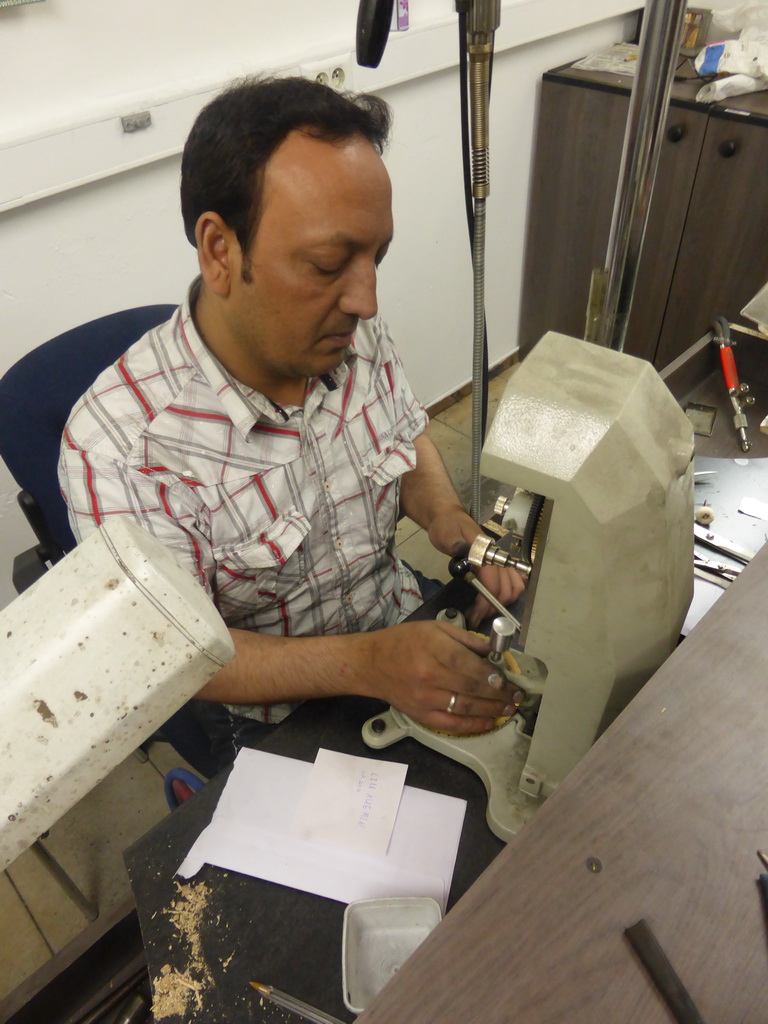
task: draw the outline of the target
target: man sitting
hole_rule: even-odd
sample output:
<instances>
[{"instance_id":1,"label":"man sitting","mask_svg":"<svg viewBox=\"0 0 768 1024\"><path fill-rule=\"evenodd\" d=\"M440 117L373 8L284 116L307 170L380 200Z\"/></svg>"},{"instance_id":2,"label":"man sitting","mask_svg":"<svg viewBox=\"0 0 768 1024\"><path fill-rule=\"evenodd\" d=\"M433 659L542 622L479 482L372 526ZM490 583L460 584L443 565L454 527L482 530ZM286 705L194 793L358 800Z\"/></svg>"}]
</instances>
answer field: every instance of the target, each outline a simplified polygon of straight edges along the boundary
<instances>
[{"instance_id":1,"label":"man sitting","mask_svg":"<svg viewBox=\"0 0 768 1024\"><path fill-rule=\"evenodd\" d=\"M182 159L181 202L186 234L198 252L200 273L174 317L139 340L98 379L73 410L63 437L59 478L79 540L114 515L128 515L164 542L207 590L232 632L237 656L197 694L223 717L229 757L257 723L276 723L306 698L346 694L374 695L433 728L469 733L484 731L507 710L509 691L481 658L488 646L475 635L436 621L401 623L422 600L417 580L396 554L394 536L399 510L427 530L432 545L449 556L464 551L480 530L463 508L434 446L424 433L428 418L408 386L396 349L377 311L376 277L393 235L390 180L381 156L389 130L389 108L375 96L348 97L303 79L243 81L216 98L198 115ZM519 596L523 583L511 570L481 569L483 581L507 604Z\"/></svg>"}]
</instances>

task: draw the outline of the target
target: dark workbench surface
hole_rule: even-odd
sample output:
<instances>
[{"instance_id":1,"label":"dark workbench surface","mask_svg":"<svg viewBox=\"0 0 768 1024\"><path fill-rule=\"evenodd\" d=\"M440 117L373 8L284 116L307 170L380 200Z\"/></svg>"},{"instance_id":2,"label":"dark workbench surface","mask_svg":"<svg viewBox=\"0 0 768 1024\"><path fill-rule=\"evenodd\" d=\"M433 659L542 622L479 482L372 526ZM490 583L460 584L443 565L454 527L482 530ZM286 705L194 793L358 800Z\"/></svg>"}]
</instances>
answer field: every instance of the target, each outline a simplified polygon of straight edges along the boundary
<instances>
[{"instance_id":1,"label":"dark workbench surface","mask_svg":"<svg viewBox=\"0 0 768 1024\"><path fill-rule=\"evenodd\" d=\"M155 998L155 1020L193 1024L228 1024L261 1021L285 1024L295 1018L261 1000L247 985L251 980L273 985L347 1022L355 1019L342 1005L341 946L344 904L210 866L186 883L173 874L213 813L227 773L222 773L127 851L126 861L137 904ZM364 698L340 698L308 702L291 715L259 748L295 758L313 760L319 747L408 763L407 784L466 798L468 805L448 907L464 893L504 846L485 825L485 792L479 779L469 770L408 739L385 750L373 752L361 741L361 724L384 705ZM199 1000L192 988L157 980L176 972L199 990Z\"/></svg>"},{"instance_id":2,"label":"dark workbench surface","mask_svg":"<svg viewBox=\"0 0 768 1024\"><path fill-rule=\"evenodd\" d=\"M289 1024L296 1018L260 999L247 985L251 980L273 985L346 1021L354 1019L343 1006L341 976L342 903L208 866L187 883L174 878L174 872L213 813L228 773L223 773L128 850L126 860L138 908L151 978L156 988L156 1020L194 1024L259 1021ZM408 784L465 798L469 803L448 907L463 896L503 847L485 824L485 794L481 782L471 771L409 739L382 751L372 752L361 740L360 726L383 705L360 697L308 702L287 719L260 748L311 762L319 747L409 763ZM694 693L692 677L702 670L696 631L659 675L666 681L654 707L662 701L673 709L682 699L692 722L700 722L702 704L711 709L708 728L717 733L734 718L733 699L738 690L743 702L749 695L762 714L760 666L766 657L764 643L755 652L755 681L746 689L744 680L732 681L727 643L713 627L711 646L712 668L698 680L699 690ZM718 513L712 528L742 544L760 547L767 524L737 514L738 503L745 494L765 498L768 460L717 460L698 456L696 469L715 469L717 475L696 486L698 505L706 497ZM681 721L679 714L658 720L640 747L650 745L659 755L655 731L663 725L668 746L684 748L701 774L684 769L671 748L669 767L657 760L665 794L674 792L678 779L686 778L685 786L710 787L719 769L696 744L703 743L704 732L669 733L668 723ZM600 770L623 781L646 724L632 729L632 739L611 739L629 714L631 721L648 700L642 693L595 748L604 751ZM563 889L558 877L569 840L565 839L573 815L566 809L560 813L564 831L550 825L552 851L561 850L551 865L552 879L539 879L532 905L511 916L538 914L537 906L550 906L546 888ZM484 935L503 928L493 911L494 901L486 885L480 896L467 896L475 910L449 933L462 948L465 928L473 930L476 913ZM621 829L596 811L599 821L576 841L576 849L595 849L602 857L623 841ZM603 904L590 900L583 909L587 917L571 922L565 930L549 922L561 945L581 946L574 936L585 926L592 907L599 916ZM566 794L585 811L570 776L521 835L528 836L548 816L550 804L560 805ZM747 650L758 627L759 608L754 608L750 628L735 616L740 629L729 636ZM768 824L758 817L754 824L740 824L753 838L748 841L750 857L757 841L768 846ZM393 1005L385 1001L383 1014L378 1008L371 1020L405 1021L399 996ZM455 1016L441 1001L439 1016L429 1016L429 1021L489 1021L493 1018ZM524 853L525 869L511 863L508 878L527 878L525 889L529 891L531 864ZM668 797L659 804L651 795L651 823L657 818L663 830ZM643 832L633 856L655 849L652 833ZM522 932L511 933L503 942L511 948L520 945L515 936L539 932L528 920ZM738 904L746 913L751 896L750 873L747 869L746 896L741 888ZM658 906L657 893L647 903L637 902L638 916ZM515 899L516 884L499 888L500 900ZM589 775L582 783L600 807L602 802ZM666 870L658 860L648 866L654 877L666 877ZM176 972L193 988L160 980ZM712 843L720 851L733 842L714 835ZM650 778L645 780L643 802L656 790ZM680 818L679 840L685 846L686 821ZM611 961L623 954L620 934ZM752 588L765 588L764 581L752 576ZM745 777L754 780L754 767L745 765ZM738 746L741 740L732 727L731 742ZM559 898L565 907L569 901L564 890ZM684 793L674 805L685 807ZM434 607L426 606L424 614L434 614ZM520 1020L544 1021L534 1015ZM512 841L517 850L523 837ZM453 990L446 974L442 981ZM626 795L628 805L636 798Z\"/></svg>"}]
</instances>

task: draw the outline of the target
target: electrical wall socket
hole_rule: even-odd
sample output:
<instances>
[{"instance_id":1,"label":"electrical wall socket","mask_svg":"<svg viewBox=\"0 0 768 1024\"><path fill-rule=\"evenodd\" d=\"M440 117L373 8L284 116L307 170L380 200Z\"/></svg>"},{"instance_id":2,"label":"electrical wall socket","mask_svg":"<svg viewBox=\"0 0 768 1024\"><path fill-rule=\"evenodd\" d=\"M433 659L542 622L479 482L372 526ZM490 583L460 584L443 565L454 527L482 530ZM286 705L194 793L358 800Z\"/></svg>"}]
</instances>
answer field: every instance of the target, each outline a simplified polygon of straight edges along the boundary
<instances>
[{"instance_id":1,"label":"electrical wall socket","mask_svg":"<svg viewBox=\"0 0 768 1024\"><path fill-rule=\"evenodd\" d=\"M335 57L330 57L323 60L304 63L300 65L300 72L302 76L329 86L337 91L348 91L353 89L353 62L351 53L346 53Z\"/></svg>"},{"instance_id":2,"label":"electrical wall socket","mask_svg":"<svg viewBox=\"0 0 768 1024\"><path fill-rule=\"evenodd\" d=\"M122 116L121 121L122 129L124 133L131 133L141 131L150 127L152 123L151 111L142 111L131 114Z\"/></svg>"}]
</instances>

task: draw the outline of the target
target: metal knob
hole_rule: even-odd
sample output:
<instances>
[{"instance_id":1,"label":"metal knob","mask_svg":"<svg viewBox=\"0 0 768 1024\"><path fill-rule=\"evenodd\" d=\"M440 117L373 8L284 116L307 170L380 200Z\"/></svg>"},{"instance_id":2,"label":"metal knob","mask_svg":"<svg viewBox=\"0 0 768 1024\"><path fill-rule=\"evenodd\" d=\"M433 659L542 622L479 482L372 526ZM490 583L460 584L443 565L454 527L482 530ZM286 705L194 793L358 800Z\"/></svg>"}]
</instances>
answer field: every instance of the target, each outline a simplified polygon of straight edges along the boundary
<instances>
[{"instance_id":1,"label":"metal knob","mask_svg":"<svg viewBox=\"0 0 768 1024\"><path fill-rule=\"evenodd\" d=\"M511 643L513 637L517 629L517 624L504 616L498 616L493 620L492 624L490 640L492 652L499 655L508 649Z\"/></svg>"},{"instance_id":2,"label":"metal knob","mask_svg":"<svg viewBox=\"0 0 768 1024\"><path fill-rule=\"evenodd\" d=\"M496 500L493 511L493 515L502 518L506 512L510 504L510 498L503 496L499 496Z\"/></svg>"},{"instance_id":3,"label":"metal knob","mask_svg":"<svg viewBox=\"0 0 768 1024\"><path fill-rule=\"evenodd\" d=\"M734 140L727 140L719 144L718 151L723 158L729 158L734 156L739 148Z\"/></svg>"},{"instance_id":4,"label":"metal knob","mask_svg":"<svg viewBox=\"0 0 768 1024\"><path fill-rule=\"evenodd\" d=\"M682 125L677 124L669 127L667 131L667 138L670 143L679 143L685 136L685 131Z\"/></svg>"}]
</instances>

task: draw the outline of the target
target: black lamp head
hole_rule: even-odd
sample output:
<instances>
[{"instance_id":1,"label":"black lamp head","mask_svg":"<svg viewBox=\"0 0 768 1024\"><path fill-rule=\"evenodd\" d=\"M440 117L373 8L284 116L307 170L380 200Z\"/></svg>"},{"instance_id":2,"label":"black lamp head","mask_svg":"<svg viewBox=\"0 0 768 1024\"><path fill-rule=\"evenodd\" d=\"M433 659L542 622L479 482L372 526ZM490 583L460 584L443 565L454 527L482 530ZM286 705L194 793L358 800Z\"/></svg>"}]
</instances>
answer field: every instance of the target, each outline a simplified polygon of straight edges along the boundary
<instances>
[{"instance_id":1,"label":"black lamp head","mask_svg":"<svg viewBox=\"0 0 768 1024\"><path fill-rule=\"evenodd\" d=\"M358 64L365 67L375 68L379 65L385 49L392 21L393 8L395 0L360 0L358 14L356 36L356 55Z\"/></svg>"}]
</instances>

